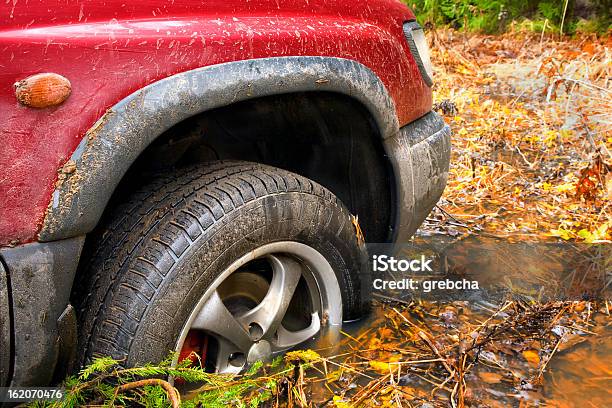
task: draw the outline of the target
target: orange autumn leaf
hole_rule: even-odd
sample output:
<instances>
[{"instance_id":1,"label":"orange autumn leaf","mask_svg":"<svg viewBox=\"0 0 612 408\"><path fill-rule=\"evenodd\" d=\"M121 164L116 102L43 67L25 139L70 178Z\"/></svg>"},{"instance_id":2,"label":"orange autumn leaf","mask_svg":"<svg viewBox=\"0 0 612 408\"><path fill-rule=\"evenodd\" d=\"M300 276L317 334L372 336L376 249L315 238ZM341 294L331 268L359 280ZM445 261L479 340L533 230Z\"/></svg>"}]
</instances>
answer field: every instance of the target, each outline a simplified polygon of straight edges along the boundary
<instances>
[{"instance_id":1,"label":"orange autumn leaf","mask_svg":"<svg viewBox=\"0 0 612 408\"><path fill-rule=\"evenodd\" d=\"M540 362L540 358L538 352L534 350L526 350L522 352L523 357L533 366L536 367L538 366Z\"/></svg>"},{"instance_id":2,"label":"orange autumn leaf","mask_svg":"<svg viewBox=\"0 0 612 408\"><path fill-rule=\"evenodd\" d=\"M379 337L381 338L385 338L392 337L393 335L393 330L387 327L383 327L385 328L380 329L379 333Z\"/></svg>"},{"instance_id":3,"label":"orange autumn leaf","mask_svg":"<svg viewBox=\"0 0 612 408\"><path fill-rule=\"evenodd\" d=\"M503 376L497 373L487 372L482 372L478 374L482 381L489 384L495 384L501 382L502 377Z\"/></svg>"}]
</instances>

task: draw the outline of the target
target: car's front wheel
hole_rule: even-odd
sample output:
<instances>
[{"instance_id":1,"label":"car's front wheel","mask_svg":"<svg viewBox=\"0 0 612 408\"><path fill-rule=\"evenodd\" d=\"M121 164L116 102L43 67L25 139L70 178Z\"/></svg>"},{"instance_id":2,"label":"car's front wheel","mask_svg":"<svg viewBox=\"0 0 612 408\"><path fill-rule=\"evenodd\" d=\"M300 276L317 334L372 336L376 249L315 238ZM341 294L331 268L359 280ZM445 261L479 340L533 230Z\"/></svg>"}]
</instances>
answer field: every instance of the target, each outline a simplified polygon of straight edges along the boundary
<instances>
[{"instance_id":1,"label":"car's front wheel","mask_svg":"<svg viewBox=\"0 0 612 408\"><path fill-rule=\"evenodd\" d=\"M342 320L359 317L367 308L369 281L365 267L365 248L358 242L349 211L334 195L313 181L277 168L245 162L218 162L178 171L174 174L161 177L134 193L107 215L105 225L87 242L90 254L80 272L81 280L75 292L81 334L79 345L83 363L98 355L119 359L127 366L160 361L173 351L185 358L194 351L201 356L208 370L220 372L237 372L254 361L267 359L340 325Z\"/></svg>"}]
</instances>

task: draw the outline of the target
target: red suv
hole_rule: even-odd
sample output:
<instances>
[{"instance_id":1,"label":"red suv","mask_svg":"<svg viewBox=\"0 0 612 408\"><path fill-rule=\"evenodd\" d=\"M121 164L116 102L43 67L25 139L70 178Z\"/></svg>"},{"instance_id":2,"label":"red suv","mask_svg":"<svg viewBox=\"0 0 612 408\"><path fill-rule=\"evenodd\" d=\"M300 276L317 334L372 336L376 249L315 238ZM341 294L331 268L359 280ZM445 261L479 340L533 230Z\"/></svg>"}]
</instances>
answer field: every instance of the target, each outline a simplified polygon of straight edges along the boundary
<instances>
[{"instance_id":1,"label":"red suv","mask_svg":"<svg viewBox=\"0 0 612 408\"><path fill-rule=\"evenodd\" d=\"M432 76L426 41L413 13L397 0L273 0L77 1L4 1L0 6L0 259L0 387L49 384L98 355L111 356L130 366L163 359L174 351L177 359L197 351L210 371L237 372L254 360L265 359L361 316L368 308L371 285L364 242L406 242L438 200L447 181L451 130L432 110Z\"/></svg>"}]
</instances>

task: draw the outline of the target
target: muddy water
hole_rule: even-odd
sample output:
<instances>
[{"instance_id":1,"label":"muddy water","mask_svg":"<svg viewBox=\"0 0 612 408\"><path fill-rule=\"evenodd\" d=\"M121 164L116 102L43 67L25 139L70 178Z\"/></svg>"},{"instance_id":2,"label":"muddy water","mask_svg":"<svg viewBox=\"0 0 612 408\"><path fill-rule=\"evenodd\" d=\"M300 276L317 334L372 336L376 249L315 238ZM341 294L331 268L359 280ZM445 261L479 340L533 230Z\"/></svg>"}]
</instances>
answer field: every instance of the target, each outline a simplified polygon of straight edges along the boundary
<instances>
[{"instance_id":1,"label":"muddy water","mask_svg":"<svg viewBox=\"0 0 612 408\"><path fill-rule=\"evenodd\" d=\"M534 370L518 353L504 356L504 366L509 368L511 373L491 369L491 361L486 358L497 359L494 355L482 357L480 364L476 364L466 376L468 395L466 406L503 407L549 406L554 407L612 407L612 370L609 359L612 355L612 330L602 322L603 326L579 339L579 344L571 345L566 349L555 354L547 366L540 383L536 385L527 384L527 379ZM439 402L426 405L433 388L431 382L405 374L400 377L400 385L408 388L415 398L406 398L418 406L424 408L451 405ZM345 326L344 333L354 338L365 336L375 336L382 326L376 326L376 318L371 318ZM351 342L344 342L338 347L320 349L321 355L334 356L355 351ZM314 387L312 394L313 400L320 403L326 401L329 397L328 390ZM369 379L357 378L346 386L356 389L367 386ZM372 316L382 316L385 312L383 305L377 303ZM449 394L442 391L438 393L438 397L448 398ZM488 376L492 374L496 375L493 385Z\"/></svg>"},{"instance_id":2,"label":"muddy water","mask_svg":"<svg viewBox=\"0 0 612 408\"><path fill-rule=\"evenodd\" d=\"M563 350L556 352L548 364L539 385L533 385L526 383L530 373L534 372L535 368L525 361L520 353L506 353L501 357L492 354L484 355L480 364L476 364L466 377L469 399L465 406L499 407L528 406L570 407L612 407L612 329L610 325L611 319L602 317L591 334L585 333L571 340ZM377 302L371 316L365 320L346 325L343 331L355 339L364 336L375 336L382 326L377 326L383 320L377 319L387 314L386 305ZM416 396L422 390L421 398L416 400L418 406L425 408L444 405L429 405L425 403L432 389L431 383L404 375L402 384L409 387ZM321 354L332 356L353 351L352 342L343 342L341 346L323 349ZM504 366L510 371L490 369L492 362L499 358L504 359ZM357 380L356 384L363 387L369 380ZM492 373L496 375L492 385L489 375ZM321 392L321 402L325 399L325 392ZM473 305L474 310L478 309L478 305Z\"/></svg>"},{"instance_id":3,"label":"muddy water","mask_svg":"<svg viewBox=\"0 0 612 408\"><path fill-rule=\"evenodd\" d=\"M612 329L608 326L594 329L597 335L588 337L585 342L559 354L552 360L545 376L543 394L551 401L556 401L560 402L559 406L574 406L607 407L612 406Z\"/></svg>"},{"instance_id":4,"label":"muddy water","mask_svg":"<svg viewBox=\"0 0 612 408\"><path fill-rule=\"evenodd\" d=\"M452 236L448 233L417 236L412 243L393 247L373 245L367 246L370 254L384 253L393 255L397 259L419 259L423 257L430 261L428 271L418 272L373 272L374 276L386 280L412 278L422 282L426 280L449 280L478 282L478 290L433 290L427 293L422 286L417 290L380 290L381 295L406 301L417 299L446 301L457 300L496 303L502 300L508 295L518 296L527 301L588 300L612 299L612 245L608 243L591 245L552 241L526 241L471 235Z\"/></svg>"},{"instance_id":5,"label":"muddy water","mask_svg":"<svg viewBox=\"0 0 612 408\"><path fill-rule=\"evenodd\" d=\"M467 294L443 292L425 294L417 290L376 291L373 311L369 318L343 326L345 339L334 347L319 348L321 354L331 357L351 353L358 349L369 350L374 346L386 351L360 353L358 358L346 360L355 367L364 367L371 361L408 361L420 358L407 352L416 341L398 327L403 321L397 318L397 310L435 338L441 350L449 350L452 356L456 345L448 339L465 337L473 327L485 321L510 298L525 305L546 302L578 305L571 312L565 310L561 319L551 316L526 322L527 328L512 330L482 350L477 361L465 376L467 388L466 406L500 407L513 406L600 407L612 406L612 326L609 286L612 275L612 245L580 245L551 242L511 242L472 236L453 238L446 236L421 236L411 245L397 250L411 259L422 253L434 260L434 271L426 277L432 279L446 278L478 280L481 290ZM444 406L445 391L437 392L437 400L428 405L433 383L423 380L424 372L436 369L429 365L422 365L423 371L402 373L400 385L414 397L410 404L423 407ZM347 381L346 387L365 387L371 379L357 377ZM323 402L328 398L327 390L314 390L313 395ZM443 380L444 370L435 374Z\"/></svg>"}]
</instances>

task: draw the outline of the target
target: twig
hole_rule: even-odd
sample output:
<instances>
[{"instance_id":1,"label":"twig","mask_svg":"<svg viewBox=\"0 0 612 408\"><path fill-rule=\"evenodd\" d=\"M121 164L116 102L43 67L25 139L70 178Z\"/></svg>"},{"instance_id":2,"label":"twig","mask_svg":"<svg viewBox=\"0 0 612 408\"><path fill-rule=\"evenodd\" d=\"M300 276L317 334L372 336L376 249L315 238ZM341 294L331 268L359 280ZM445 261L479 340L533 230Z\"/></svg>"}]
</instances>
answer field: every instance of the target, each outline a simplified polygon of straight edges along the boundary
<instances>
[{"instance_id":1,"label":"twig","mask_svg":"<svg viewBox=\"0 0 612 408\"><path fill-rule=\"evenodd\" d=\"M548 23L548 19L545 19L543 26L541 35L540 40L540 49L541 49L544 37L545 30Z\"/></svg>"},{"instance_id":2,"label":"twig","mask_svg":"<svg viewBox=\"0 0 612 408\"><path fill-rule=\"evenodd\" d=\"M581 120L587 136L587 141L588 139L589 143L595 152L599 152L595 141L588 126L585 115L581 112L579 112L582 120Z\"/></svg>"},{"instance_id":3,"label":"twig","mask_svg":"<svg viewBox=\"0 0 612 408\"><path fill-rule=\"evenodd\" d=\"M515 148L521 157L523 159L530 169L534 169L535 165L538 163L536 162L532 163L528 161L526 157L520 149L518 145Z\"/></svg>"},{"instance_id":4,"label":"twig","mask_svg":"<svg viewBox=\"0 0 612 408\"><path fill-rule=\"evenodd\" d=\"M442 212L448 217L455 221L455 224L452 223L448 221L445 221L449 224L460 227L465 228L471 231L472 232L474 232L474 228L468 225L463 223L456 218L451 214L438 205L436 203L435 207L439 209Z\"/></svg>"},{"instance_id":5,"label":"twig","mask_svg":"<svg viewBox=\"0 0 612 408\"><path fill-rule=\"evenodd\" d=\"M540 379L544 372L546 367L550 361L557 350L560 344L564 339L564 336L561 336L545 362L540 369L535 381L537 381Z\"/></svg>"},{"instance_id":6,"label":"twig","mask_svg":"<svg viewBox=\"0 0 612 408\"><path fill-rule=\"evenodd\" d=\"M561 22L560 29L560 40L563 34L563 28L566 15L568 6L569 0L565 0L564 8Z\"/></svg>"},{"instance_id":7,"label":"twig","mask_svg":"<svg viewBox=\"0 0 612 408\"><path fill-rule=\"evenodd\" d=\"M582 85L589 88L596 89L603 92L608 93L612 93L612 91L609 89L604 88L579 79L569 78L560 76L556 76L558 77L553 78L553 83L555 82L559 82L563 81L572 82Z\"/></svg>"},{"instance_id":8,"label":"twig","mask_svg":"<svg viewBox=\"0 0 612 408\"><path fill-rule=\"evenodd\" d=\"M399 298L384 295L377 293L373 293L373 296L380 299L384 301L391 302L399 303L400 304L405 305L408 307L412 306L415 302L403 300Z\"/></svg>"},{"instance_id":9,"label":"twig","mask_svg":"<svg viewBox=\"0 0 612 408\"><path fill-rule=\"evenodd\" d=\"M443 356L437 348L425 333L422 330L418 332L418 335L427 345L434 353L438 358L440 358L443 365L450 375L453 376L455 375L455 370L451 368L444 356Z\"/></svg>"},{"instance_id":10,"label":"twig","mask_svg":"<svg viewBox=\"0 0 612 408\"><path fill-rule=\"evenodd\" d=\"M117 397L119 393L123 393L129 390L146 386L150 385L154 385L162 387L168 396L169 400L171 404L172 408L178 408L180 405L180 397L175 388L168 382L164 380L158 379L145 379L127 383L117 387L115 391L113 399Z\"/></svg>"}]
</instances>

